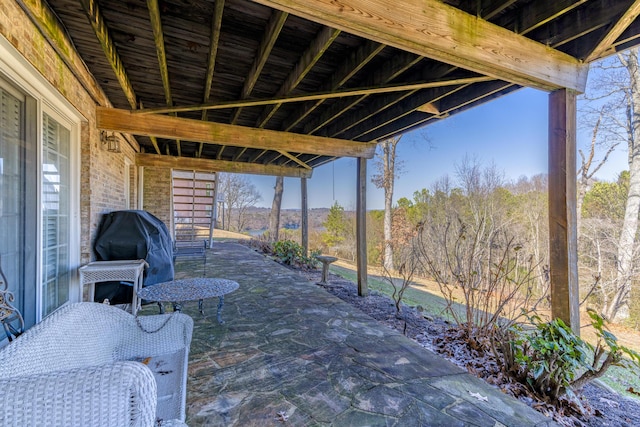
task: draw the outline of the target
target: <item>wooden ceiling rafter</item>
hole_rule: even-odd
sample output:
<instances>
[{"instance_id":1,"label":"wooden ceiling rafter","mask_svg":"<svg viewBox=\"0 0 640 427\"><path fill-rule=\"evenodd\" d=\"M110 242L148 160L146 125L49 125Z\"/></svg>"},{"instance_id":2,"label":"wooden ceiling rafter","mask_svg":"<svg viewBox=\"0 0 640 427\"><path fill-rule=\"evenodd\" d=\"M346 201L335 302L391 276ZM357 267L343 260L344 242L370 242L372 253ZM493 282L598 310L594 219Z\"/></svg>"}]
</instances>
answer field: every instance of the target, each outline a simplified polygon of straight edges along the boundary
<instances>
[{"instance_id":1,"label":"wooden ceiling rafter","mask_svg":"<svg viewBox=\"0 0 640 427\"><path fill-rule=\"evenodd\" d=\"M110 101L95 77L83 59L74 47L74 43L56 14L50 8L45 0L16 0L19 5L32 21L62 60L76 76L82 86L97 105L110 105Z\"/></svg>"},{"instance_id":2,"label":"wooden ceiling rafter","mask_svg":"<svg viewBox=\"0 0 640 427\"><path fill-rule=\"evenodd\" d=\"M567 13L558 16L547 26L539 27L535 30L529 32L528 36L538 39L546 40L551 47L555 49L577 39L606 27L608 22L615 20L623 13L623 9L613 7L607 2L600 0L585 2L579 10L581 14L586 18L575 21L575 17ZM584 56L585 58L592 52L588 51ZM571 28L565 28L569 24Z\"/></svg>"},{"instance_id":3,"label":"wooden ceiling rafter","mask_svg":"<svg viewBox=\"0 0 640 427\"><path fill-rule=\"evenodd\" d=\"M210 46L208 54L207 69L205 80L205 85L203 99L203 103L208 103L211 95L211 91L215 70L216 61L223 16L225 0L216 0L215 2L211 25L210 38ZM201 157L204 144L200 143L195 157ZM208 113L207 110L203 110L201 114L201 120L206 122Z\"/></svg>"},{"instance_id":4,"label":"wooden ceiling rafter","mask_svg":"<svg viewBox=\"0 0 640 427\"><path fill-rule=\"evenodd\" d=\"M130 80L108 30L107 26L103 18L96 0L81 0L81 4L97 38L103 50L107 60L111 66L116 77L132 109L137 108L137 98Z\"/></svg>"},{"instance_id":5,"label":"wooden ceiling rafter","mask_svg":"<svg viewBox=\"0 0 640 427\"><path fill-rule=\"evenodd\" d=\"M304 163L308 165L311 162L316 158L321 157L317 155L315 156L314 156L306 162ZM286 166L292 162L294 160L289 159L284 162L283 162L281 166ZM302 153L298 153L295 157L299 159L302 155Z\"/></svg>"},{"instance_id":6,"label":"wooden ceiling rafter","mask_svg":"<svg viewBox=\"0 0 640 427\"><path fill-rule=\"evenodd\" d=\"M158 63L166 105L172 108L173 104L173 100L169 76L164 37L163 29L158 0L147 0L147 6L149 13L158 62ZM178 156L182 155L181 139L175 139ZM177 114L172 115L177 116Z\"/></svg>"},{"instance_id":7,"label":"wooden ceiling rafter","mask_svg":"<svg viewBox=\"0 0 640 427\"><path fill-rule=\"evenodd\" d=\"M500 17L493 21L496 24L510 29L521 35L525 35L576 9L589 0L537 0L523 6L518 10L516 20L508 16ZM510 18L514 22L509 22Z\"/></svg>"},{"instance_id":8,"label":"wooden ceiling rafter","mask_svg":"<svg viewBox=\"0 0 640 427\"><path fill-rule=\"evenodd\" d=\"M466 98L461 101L443 99L440 103L441 116L430 116L423 113L424 118L420 120L414 120L405 117L407 124L405 125L397 126L397 120L394 124L394 130L387 124L386 129L382 128L372 137L376 140L383 140L425 125L426 123L440 119L443 115L448 115L459 109L464 109L465 106L471 106L483 99L510 88L517 88L517 85L503 81L496 80L477 84L472 88L474 93L472 96L464 95L459 92L456 94ZM451 106L445 104L449 102Z\"/></svg>"},{"instance_id":9,"label":"wooden ceiling rafter","mask_svg":"<svg viewBox=\"0 0 640 427\"><path fill-rule=\"evenodd\" d=\"M281 150L277 150L277 152L281 154L283 156L296 163L303 168L311 170L312 168L306 163L302 161L288 152Z\"/></svg>"},{"instance_id":10,"label":"wooden ceiling rafter","mask_svg":"<svg viewBox=\"0 0 640 427\"><path fill-rule=\"evenodd\" d=\"M301 57L274 97L282 97L290 94L300 83L339 35L342 31L328 27L323 26ZM256 123L256 127L263 128L279 108L282 104L275 104L265 108Z\"/></svg>"},{"instance_id":11,"label":"wooden ceiling rafter","mask_svg":"<svg viewBox=\"0 0 640 427\"><path fill-rule=\"evenodd\" d=\"M567 88L581 92L585 90L588 70L581 61L567 54L505 29L436 0L404 0L394 8L389 8L387 0L343 0L339 3L320 1L310 3L302 0L253 0L263 5L293 13L301 17L413 53L457 66L475 72L518 84L549 91L561 88ZM460 31L460 28L470 28L474 31Z\"/></svg>"},{"instance_id":12,"label":"wooden ceiling rafter","mask_svg":"<svg viewBox=\"0 0 640 427\"><path fill-rule=\"evenodd\" d=\"M631 24L620 36L612 45L616 52L623 50L629 47L632 47L637 44L640 39L640 18Z\"/></svg>"},{"instance_id":13,"label":"wooden ceiling rafter","mask_svg":"<svg viewBox=\"0 0 640 427\"><path fill-rule=\"evenodd\" d=\"M387 96L379 97L368 105L349 116L347 120L343 119L335 122L328 126L323 132L324 136L337 137L350 129L391 107L406 98L414 94L420 89L429 89L426 87L414 87L412 91L401 94L390 94ZM456 71L458 67L453 67L447 64L439 63L431 71L435 81L447 81L455 84L449 85L431 86L435 87L453 86L475 82L490 80L490 77L483 76L476 81L476 77L458 79L454 78L447 79L448 75ZM410 81L418 77L415 74L409 78Z\"/></svg>"},{"instance_id":14,"label":"wooden ceiling rafter","mask_svg":"<svg viewBox=\"0 0 640 427\"><path fill-rule=\"evenodd\" d=\"M470 77L446 79L439 79L427 82L417 81L410 83L403 83L383 85L378 87L369 87L346 89L339 91L315 93L300 95L294 95L281 98L259 99L255 99L232 101L209 104L203 104L179 106L175 107L164 107L150 108L142 110L132 110L133 115L161 114L168 113L173 114L181 112L204 110L212 110L229 109L239 107L250 107L322 100L341 98L366 96L377 94L396 93L400 92L413 91L430 88L450 86L475 82L494 80L492 77L482 76Z\"/></svg>"},{"instance_id":15,"label":"wooden ceiling rafter","mask_svg":"<svg viewBox=\"0 0 640 427\"><path fill-rule=\"evenodd\" d=\"M334 73L319 90L319 92L334 92L344 85L367 64L377 56L386 46L375 42L367 41L355 50L337 69ZM300 112L296 115L289 118L283 125L283 131L289 131L322 104L327 98L317 100L314 104L309 103L302 107Z\"/></svg>"},{"instance_id":16,"label":"wooden ceiling rafter","mask_svg":"<svg viewBox=\"0 0 640 427\"><path fill-rule=\"evenodd\" d=\"M367 80L364 86L381 86L387 84L424 59L411 53L403 52L395 56L391 60L384 63L382 67L374 72ZM309 134L314 134L341 116L347 111L364 100L369 95L363 95L354 99L349 99L336 103L322 113L319 118L305 125L302 133Z\"/></svg>"},{"instance_id":17,"label":"wooden ceiling rafter","mask_svg":"<svg viewBox=\"0 0 640 427\"><path fill-rule=\"evenodd\" d=\"M260 151L249 160L250 163L254 163L258 161L257 160L265 154L266 154L268 150L264 149Z\"/></svg>"},{"instance_id":18,"label":"wooden ceiling rafter","mask_svg":"<svg viewBox=\"0 0 640 427\"><path fill-rule=\"evenodd\" d=\"M138 100L128 75L124 67L123 62L109 33L109 31L98 5L95 0L81 0L81 4L105 55L107 61L111 67L119 84L122 89L124 94L132 109L136 109L138 106ZM161 153L156 137L151 139L152 144L157 154ZM143 108L141 100L139 106Z\"/></svg>"},{"instance_id":19,"label":"wooden ceiling rafter","mask_svg":"<svg viewBox=\"0 0 640 427\"><path fill-rule=\"evenodd\" d=\"M410 114L416 110L408 111L404 111L398 108L396 111L398 115L394 120L392 112L382 116L375 117L375 123L360 126L358 131L345 134L339 133L334 130L327 132L327 136L334 137L342 137L348 139L353 139L364 138L366 141L371 139L368 135L372 134L376 129ZM576 7L575 3L570 9L566 2L561 1L554 4L554 9L545 8L545 16L556 18ZM354 126L363 120L351 117L350 126ZM553 48L568 42L571 40L563 40L556 43ZM443 113L449 115L449 111L444 110L436 118L441 117ZM369 114L368 118L372 118L375 114ZM529 28L525 30L527 32L534 28ZM412 105L406 108L411 109ZM592 28L587 31L593 31Z\"/></svg>"},{"instance_id":20,"label":"wooden ceiling rafter","mask_svg":"<svg viewBox=\"0 0 640 427\"><path fill-rule=\"evenodd\" d=\"M635 0L631 6L627 9L617 22L613 25L587 58L586 61L589 62L599 59L612 51L615 52L615 49L612 47L615 42L631 24L637 19L640 14L640 0Z\"/></svg>"},{"instance_id":21,"label":"wooden ceiling rafter","mask_svg":"<svg viewBox=\"0 0 640 427\"><path fill-rule=\"evenodd\" d=\"M236 162L237 161L242 157L247 150L248 149L247 147L243 147L233 158L232 161Z\"/></svg>"},{"instance_id":22,"label":"wooden ceiling rafter","mask_svg":"<svg viewBox=\"0 0 640 427\"><path fill-rule=\"evenodd\" d=\"M278 150L274 150L276 151L269 151L270 155L272 156L272 158L263 160L265 161L262 163L266 165L269 164L275 164L276 161L282 157L284 157L284 155Z\"/></svg>"},{"instance_id":23,"label":"wooden ceiling rafter","mask_svg":"<svg viewBox=\"0 0 640 427\"><path fill-rule=\"evenodd\" d=\"M256 174L273 176L280 175L288 177L303 178L310 178L312 175L312 170L307 168L293 167L287 167L275 165L265 165L261 164L197 158L191 158L167 155L147 154L138 153L136 156L136 166L169 168L174 169L182 169L205 170L220 172Z\"/></svg>"},{"instance_id":24,"label":"wooden ceiling rafter","mask_svg":"<svg viewBox=\"0 0 640 427\"><path fill-rule=\"evenodd\" d=\"M216 126L209 134L201 128L200 141L184 138L180 144L181 131L135 133L147 152L176 154L176 139L178 156L307 169L350 154L326 152L322 143L297 145L298 139L310 136L366 144L430 123L526 85L553 91L561 86L578 91L586 78L584 63L640 42L640 0L400 0L390 9L388 0L314 0L189 0L190 8L178 7L179 3L148 0L136 5L104 0L80 0L88 21L74 0L48 0L54 18L69 35L70 45L104 95L100 104L128 108L133 125L172 118L161 113ZM17 0L58 50L58 34L50 31L38 8L49 9L43 0ZM163 74L158 46L159 34L166 40ZM66 57L65 62L82 76L82 68ZM280 132L263 139L256 129ZM272 145L270 138L288 141L289 145ZM155 107L143 112L140 99ZM234 127L218 129L218 123ZM94 9L103 22L95 19Z\"/></svg>"},{"instance_id":25,"label":"wooden ceiling rafter","mask_svg":"<svg viewBox=\"0 0 640 427\"><path fill-rule=\"evenodd\" d=\"M257 81L264 67L282 29L288 17L288 13L277 10L274 10L270 17L261 40L251 68L245 80L240 97L243 100L249 97L252 92ZM232 115L230 123L235 125L241 113L243 107L238 107Z\"/></svg>"},{"instance_id":26,"label":"wooden ceiling rafter","mask_svg":"<svg viewBox=\"0 0 640 427\"><path fill-rule=\"evenodd\" d=\"M161 150L160 150L158 142L156 137L155 136L151 136L149 137L155 150L157 154L161 154ZM140 110L144 109L142 101L140 101L139 104Z\"/></svg>"},{"instance_id":27,"label":"wooden ceiling rafter","mask_svg":"<svg viewBox=\"0 0 640 427\"><path fill-rule=\"evenodd\" d=\"M484 6L478 15L479 16L486 20L491 20L492 18L500 13L517 2L517 0L495 0L489 2L488 5Z\"/></svg>"},{"instance_id":28,"label":"wooden ceiling rafter","mask_svg":"<svg viewBox=\"0 0 640 427\"><path fill-rule=\"evenodd\" d=\"M162 22L159 7L158 0L147 0L147 5L149 13L153 34L161 80L166 103L169 107L173 106L173 102L168 70Z\"/></svg>"},{"instance_id":29,"label":"wooden ceiling rafter","mask_svg":"<svg viewBox=\"0 0 640 427\"><path fill-rule=\"evenodd\" d=\"M357 140L366 139L366 135L376 131L376 130L404 117L416 111L425 104L438 102L445 98L471 86L471 82L453 87L439 88L435 88L431 90L427 90L406 101L404 105L400 106L396 105L389 108L374 117L373 115L368 117L369 121L360 123L359 125L352 128L345 136L349 139ZM438 115L447 112L439 109Z\"/></svg>"},{"instance_id":30,"label":"wooden ceiling rafter","mask_svg":"<svg viewBox=\"0 0 640 427\"><path fill-rule=\"evenodd\" d=\"M151 136L170 139L185 139L189 141L229 145L237 147L246 147L277 151L277 150L339 156L372 158L375 151L376 144L289 133L264 129L244 127L233 125L160 115L133 116L130 111L111 108L98 107L96 111L97 128L105 130L128 133L136 135Z\"/></svg>"}]
</instances>

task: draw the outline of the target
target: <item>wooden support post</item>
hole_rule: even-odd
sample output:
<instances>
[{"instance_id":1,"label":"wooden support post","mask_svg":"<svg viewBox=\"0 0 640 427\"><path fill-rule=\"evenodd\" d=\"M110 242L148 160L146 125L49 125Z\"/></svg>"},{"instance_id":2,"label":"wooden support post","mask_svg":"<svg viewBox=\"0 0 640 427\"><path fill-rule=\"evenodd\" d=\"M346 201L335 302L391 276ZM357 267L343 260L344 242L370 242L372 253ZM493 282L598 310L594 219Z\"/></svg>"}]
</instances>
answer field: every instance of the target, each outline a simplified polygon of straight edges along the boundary
<instances>
[{"instance_id":1,"label":"wooden support post","mask_svg":"<svg viewBox=\"0 0 640 427\"><path fill-rule=\"evenodd\" d=\"M301 243L305 255L308 255L308 208L307 185L307 179L303 177L301 180Z\"/></svg>"},{"instance_id":2,"label":"wooden support post","mask_svg":"<svg viewBox=\"0 0 640 427\"><path fill-rule=\"evenodd\" d=\"M366 233L366 194L367 174L366 172L367 160L363 158L358 158L357 169L356 221L356 230L357 276L358 296L368 296L367 256Z\"/></svg>"},{"instance_id":3,"label":"wooden support post","mask_svg":"<svg viewBox=\"0 0 640 427\"><path fill-rule=\"evenodd\" d=\"M578 335L580 330L579 303L579 290L577 264L576 167L576 93L570 90L560 89L549 94L549 222L550 244L550 287L553 318L560 318Z\"/></svg>"}]
</instances>

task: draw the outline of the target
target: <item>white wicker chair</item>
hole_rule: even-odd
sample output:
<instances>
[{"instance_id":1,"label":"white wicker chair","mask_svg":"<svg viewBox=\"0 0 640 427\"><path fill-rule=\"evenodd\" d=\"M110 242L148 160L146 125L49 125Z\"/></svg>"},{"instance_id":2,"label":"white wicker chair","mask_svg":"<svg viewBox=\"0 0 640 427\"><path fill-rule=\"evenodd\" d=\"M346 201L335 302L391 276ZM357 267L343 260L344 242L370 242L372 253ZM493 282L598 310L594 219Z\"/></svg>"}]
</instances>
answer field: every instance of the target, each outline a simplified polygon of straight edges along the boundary
<instances>
[{"instance_id":1,"label":"white wicker chair","mask_svg":"<svg viewBox=\"0 0 640 427\"><path fill-rule=\"evenodd\" d=\"M0 420L1 426L154 426L158 419L179 426L185 419L186 393L186 374L193 322L190 317L181 313L135 317L115 307L96 303L85 302L64 306L30 329L0 351Z\"/></svg>"}]
</instances>

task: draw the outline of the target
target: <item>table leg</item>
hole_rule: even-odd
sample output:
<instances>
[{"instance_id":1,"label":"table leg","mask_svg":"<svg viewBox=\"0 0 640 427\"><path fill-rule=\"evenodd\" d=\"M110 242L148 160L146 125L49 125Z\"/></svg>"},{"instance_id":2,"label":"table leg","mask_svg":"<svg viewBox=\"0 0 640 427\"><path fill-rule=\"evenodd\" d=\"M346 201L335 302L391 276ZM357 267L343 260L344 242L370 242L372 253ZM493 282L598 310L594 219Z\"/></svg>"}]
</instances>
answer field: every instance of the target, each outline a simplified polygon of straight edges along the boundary
<instances>
[{"instance_id":1,"label":"table leg","mask_svg":"<svg viewBox=\"0 0 640 427\"><path fill-rule=\"evenodd\" d=\"M217 320L219 324L223 324L225 323L222 319L221 314L224 303L224 296L220 296L219 299L219 301L217 309Z\"/></svg>"}]
</instances>

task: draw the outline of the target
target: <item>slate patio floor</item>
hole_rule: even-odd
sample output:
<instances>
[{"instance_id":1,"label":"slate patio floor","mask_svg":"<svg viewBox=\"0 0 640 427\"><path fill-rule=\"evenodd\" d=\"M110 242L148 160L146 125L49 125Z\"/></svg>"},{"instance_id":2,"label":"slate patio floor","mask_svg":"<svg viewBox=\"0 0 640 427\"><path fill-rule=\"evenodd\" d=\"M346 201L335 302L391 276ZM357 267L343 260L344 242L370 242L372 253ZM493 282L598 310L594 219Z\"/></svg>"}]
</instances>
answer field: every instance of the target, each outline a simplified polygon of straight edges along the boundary
<instances>
[{"instance_id":1,"label":"slate patio floor","mask_svg":"<svg viewBox=\"0 0 640 427\"><path fill-rule=\"evenodd\" d=\"M206 300L204 317L197 310L197 303L186 304L183 311L192 316L195 324L190 356L187 403L187 422L189 426L448 426L555 426L551 420L383 325L307 280L302 276L239 244L216 242L208 252L206 266L201 260L177 261L176 278L208 276L232 279L241 284L238 290L226 296L223 316L226 323L219 326L215 316L217 300Z\"/></svg>"}]
</instances>

